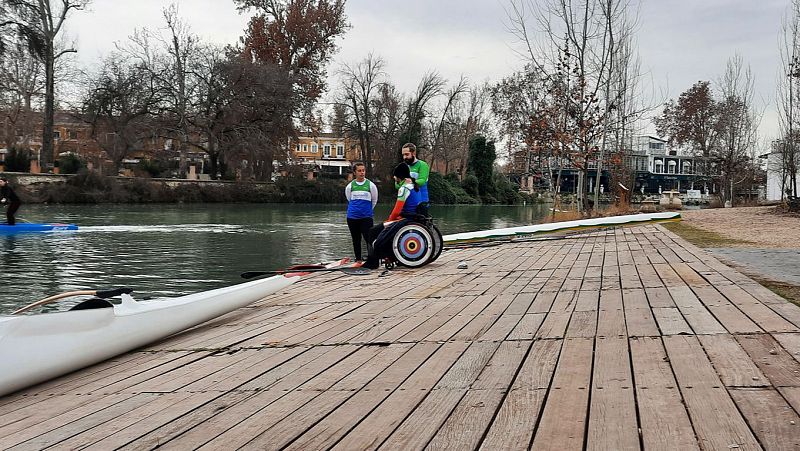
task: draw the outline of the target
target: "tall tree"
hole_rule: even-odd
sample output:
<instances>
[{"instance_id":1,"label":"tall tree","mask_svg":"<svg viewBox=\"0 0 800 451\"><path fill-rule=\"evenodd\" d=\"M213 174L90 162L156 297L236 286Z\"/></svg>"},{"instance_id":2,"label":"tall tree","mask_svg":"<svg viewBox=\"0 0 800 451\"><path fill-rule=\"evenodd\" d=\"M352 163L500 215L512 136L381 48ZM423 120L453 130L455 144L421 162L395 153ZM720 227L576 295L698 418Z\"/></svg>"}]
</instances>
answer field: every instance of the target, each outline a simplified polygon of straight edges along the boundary
<instances>
[{"instance_id":1,"label":"tall tree","mask_svg":"<svg viewBox=\"0 0 800 451\"><path fill-rule=\"evenodd\" d=\"M718 139L717 119L719 115L719 106L714 98L709 81L699 81L686 91L681 93L677 101L671 100L667 102L661 115L653 120L658 133L668 139L669 143L680 146L687 145L697 152L699 156L709 157Z\"/></svg>"},{"instance_id":2,"label":"tall tree","mask_svg":"<svg viewBox=\"0 0 800 451\"><path fill-rule=\"evenodd\" d=\"M373 157L374 152L372 140L376 133L375 129L376 121L374 109L374 105L385 76L384 70L385 62L379 57L369 54L365 59L353 66L345 64L340 71L341 81L341 91L339 103L344 109L344 130L346 134L358 141L364 156L368 176L372 175Z\"/></svg>"},{"instance_id":3,"label":"tall tree","mask_svg":"<svg viewBox=\"0 0 800 451\"><path fill-rule=\"evenodd\" d=\"M614 30L621 28L629 0L512 0L510 9L510 28L523 43L524 48L520 55L547 77L554 88L553 94L562 105L563 115L557 135L564 155L577 171L578 179L577 188L578 208L583 211L588 207L587 178L590 162L596 161L603 134L606 130L610 99L605 90L612 71L613 43Z\"/></svg>"},{"instance_id":4,"label":"tall tree","mask_svg":"<svg viewBox=\"0 0 800 451\"><path fill-rule=\"evenodd\" d=\"M760 115L756 110L754 102L754 80L750 68L746 67L741 56L737 55L728 60L725 71L719 82L722 99L719 103L720 111L718 123L719 137L719 144L713 160L718 173L721 186L721 199L726 206L732 206L736 186L747 180L751 163L754 159L758 137L757 131L760 121Z\"/></svg>"},{"instance_id":5,"label":"tall tree","mask_svg":"<svg viewBox=\"0 0 800 451\"><path fill-rule=\"evenodd\" d=\"M133 150L140 149L145 138L154 136L152 117L156 112L163 93L152 82L149 71L139 64L132 63L121 55L113 53L104 63L98 74L89 80L89 85L82 103L82 118L90 124L92 136L99 144L117 169L124 158L130 155Z\"/></svg>"},{"instance_id":6,"label":"tall tree","mask_svg":"<svg viewBox=\"0 0 800 451\"><path fill-rule=\"evenodd\" d=\"M41 99L44 92L44 79L41 60L31 52L26 42L18 39L7 43L4 57L0 59L0 107L3 113L3 132L5 147L10 148L18 144L25 148L29 148L29 143L34 137L35 130L33 108Z\"/></svg>"},{"instance_id":7,"label":"tall tree","mask_svg":"<svg viewBox=\"0 0 800 451\"><path fill-rule=\"evenodd\" d=\"M800 147L798 141L800 114L800 54L800 0L792 0L788 13L784 17L781 30L782 40L780 51L781 59L781 66L778 81L778 99L779 121L781 137L778 141L780 145L774 149L772 153L778 157L771 157L768 161L768 171L777 174L780 179L781 199L798 196L798 173L800 169Z\"/></svg>"},{"instance_id":8,"label":"tall tree","mask_svg":"<svg viewBox=\"0 0 800 451\"><path fill-rule=\"evenodd\" d=\"M241 11L255 10L243 38L244 52L255 61L273 64L287 72L293 86L295 110L294 114L301 120L311 115L316 102L325 89L326 69L330 59L337 49L336 39L345 33L348 27L344 9L346 0L233 0Z\"/></svg>"},{"instance_id":9,"label":"tall tree","mask_svg":"<svg viewBox=\"0 0 800 451\"><path fill-rule=\"evenodd\" d=\"M26 25L41 47L41 51L36 53L41 57L44 66L45 80L45 90L42 137L42 148L40 154L40 163L44 168L52 164L54 156L53 134L55 98L56 61L65 54L76 52L74 48L57 49L56 40L61 33L68 17L73 10L82 10L89 4L91 0L6 0L11 8L19 14L20 22Z\"/></svg>"},{"instance_id":10,"label":"tall tree","mask_svg":"<svg viewBox=\"0 0 800 451\"><path fill-rule=\"evenodd\" d=\"M470 140L469 147L469 154L468 173L477 177L479 193L483 196L492 195L493 186L494 163L497 157L494 142L488 140L483 136L477 135Z\"/></svg>"}]
</instances>

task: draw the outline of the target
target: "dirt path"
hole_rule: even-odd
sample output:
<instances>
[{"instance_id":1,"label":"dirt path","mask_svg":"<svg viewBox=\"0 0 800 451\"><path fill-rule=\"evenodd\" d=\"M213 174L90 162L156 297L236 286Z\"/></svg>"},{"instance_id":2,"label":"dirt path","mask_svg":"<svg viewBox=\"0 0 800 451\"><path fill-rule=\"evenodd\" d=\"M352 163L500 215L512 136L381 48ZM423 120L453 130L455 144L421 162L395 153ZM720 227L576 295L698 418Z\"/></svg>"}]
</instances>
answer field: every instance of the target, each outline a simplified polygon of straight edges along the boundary
<instances>
[{"instance_id":1,"label":"dirt path","mask_svg":"<svg viewBox=\"0 0 800 451\"><path fill-rule=\"evenodd\" d=\"M729 242L725 247L776 248L789 249L800 249L800 217L781 214L776 213L776 207L741 207L739 208L692 210L681 211L684 224L689 226L718 234L728 239L739 243Z\"/></svg>"}]
</instances>

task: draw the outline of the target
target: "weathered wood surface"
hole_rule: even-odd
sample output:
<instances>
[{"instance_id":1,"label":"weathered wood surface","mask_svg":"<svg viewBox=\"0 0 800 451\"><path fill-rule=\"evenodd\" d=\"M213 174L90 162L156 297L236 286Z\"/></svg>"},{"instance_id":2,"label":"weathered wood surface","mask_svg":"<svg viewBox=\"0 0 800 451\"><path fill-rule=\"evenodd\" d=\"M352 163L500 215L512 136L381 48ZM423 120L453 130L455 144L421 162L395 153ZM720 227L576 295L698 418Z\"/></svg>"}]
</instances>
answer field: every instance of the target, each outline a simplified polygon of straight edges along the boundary
<instances>
[{"instance_id":1,"label":"weathered wood surface","mask_svg":"<svg viewBox=\"0 0 800 451\"><path fill-rule=\"evenodd\" d=\"M602 450L799 449L800 438L800 309L659 226L641 226L572 235L558 240L537 240L447 250L436 263L417 270L395 270L383 277L320 273L246 308L144 348L0 399L0 449L238 449L509 449ZM467 261L468 269L457 269L458 261Z\"/></svg>"}]
</instances>

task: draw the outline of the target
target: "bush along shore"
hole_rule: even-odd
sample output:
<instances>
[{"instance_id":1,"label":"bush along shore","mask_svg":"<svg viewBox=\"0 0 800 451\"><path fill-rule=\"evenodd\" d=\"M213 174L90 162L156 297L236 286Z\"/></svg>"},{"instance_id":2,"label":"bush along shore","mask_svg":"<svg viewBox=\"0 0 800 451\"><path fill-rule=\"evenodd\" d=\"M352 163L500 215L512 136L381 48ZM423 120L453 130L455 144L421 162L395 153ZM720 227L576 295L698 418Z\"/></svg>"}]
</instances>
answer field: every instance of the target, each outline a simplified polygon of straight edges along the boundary
<instances>
[{"instance_id":1,"label":"bush along shore","mask_svg":"<svg viewBox=\"0 0 800 451\"><path fill-rule=\"evenodd\" d=\"M114 177L103 176L92 171L84 171L58 182L21 184L14 182L15 176L9 176L25 203L97 204L102 203L212 203L216 202L271 203L345 203L344 188L347 182L343 179L321 178L311 180L282 177L271 183L216 181L192 181L161 179ZM491 194L480 194L473 176L468 176L461 182L452 174L446 177L432 172L429 181L429 190L432 204L517 204L537 202L537 197L519 193L515 185L502 176L494 176L498 182ZM394 201L396 192L392 182L383 182L379 184L381 203L390 203Z\"/></svg>"}]
</instances>

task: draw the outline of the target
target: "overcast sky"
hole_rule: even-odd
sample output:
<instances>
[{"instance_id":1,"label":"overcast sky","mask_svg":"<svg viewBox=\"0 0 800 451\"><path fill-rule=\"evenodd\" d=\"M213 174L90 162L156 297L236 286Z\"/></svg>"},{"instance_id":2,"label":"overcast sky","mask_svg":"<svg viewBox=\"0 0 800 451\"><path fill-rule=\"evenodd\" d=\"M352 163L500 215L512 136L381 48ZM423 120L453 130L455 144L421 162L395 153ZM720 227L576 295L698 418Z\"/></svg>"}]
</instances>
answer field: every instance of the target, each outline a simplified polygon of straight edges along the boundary
<instances>
[{"instance_id":1,"label":"overcast sky","mask_svg":"<svg viewBox=\"0 0 800 451\"><path fill-rule=\"evenodd\" d=\"M346 13L352 27L339 42L340 50L331 64L332 73L341 62L357 62L371 52L386 59L388 75L403 92L412 91L425 71L435 70L453 82L463 73L473 82L496 81L521 67L522 63L514 51L514 38L507 30L506 0L347 0ZM643 73L653 83L657 99L675 98L698 80L716 81L723 72L727 59L738 52L751 67L755 76L757 100L766 106L761 128L762 138L771 138L777 134L775 106L775 83L779 64L778 41L781 22L790 0L645 0L640 8L638 40ZM69 34L77 43L81 63L87 65L95 63L114 48L114 41L125 41L135 28L157 28L162 26L161 10L172 2L178 4L180 16L205 40L222 44L236 43L246 27L248 15L239 14L230 0L94 0L89 10L75 13L69 20Z\"/></svg>"}]
</instances>

